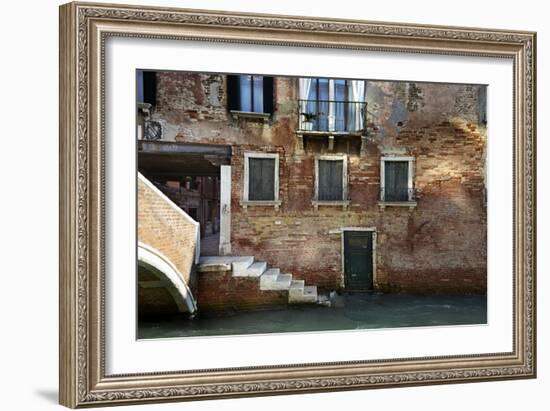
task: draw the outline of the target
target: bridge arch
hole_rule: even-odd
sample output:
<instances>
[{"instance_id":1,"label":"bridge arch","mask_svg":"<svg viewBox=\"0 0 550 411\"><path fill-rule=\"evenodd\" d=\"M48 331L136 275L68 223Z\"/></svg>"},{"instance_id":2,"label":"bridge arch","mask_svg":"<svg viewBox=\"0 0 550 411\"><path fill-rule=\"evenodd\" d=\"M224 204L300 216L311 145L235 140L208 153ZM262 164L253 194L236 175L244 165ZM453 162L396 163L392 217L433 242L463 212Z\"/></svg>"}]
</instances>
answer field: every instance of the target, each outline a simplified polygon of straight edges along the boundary
<instances>
[{"instance_id":1,"label":"bridge arch","mask_svg":"<svg viewBox=\"0 0 550 411\"><path fill-rule=\"evenodd\" d=\"M141 242L138 242L138 266L143 266L158 279L155 281L147 281L147 287L165 287L173 298L180 312L186 312L192 314L196 313L197 309L196 302L189 288L182 275L170 260L157 250ZM140 283L140 285L145 285L145 283Z\"/></svg>"}]
</instances>

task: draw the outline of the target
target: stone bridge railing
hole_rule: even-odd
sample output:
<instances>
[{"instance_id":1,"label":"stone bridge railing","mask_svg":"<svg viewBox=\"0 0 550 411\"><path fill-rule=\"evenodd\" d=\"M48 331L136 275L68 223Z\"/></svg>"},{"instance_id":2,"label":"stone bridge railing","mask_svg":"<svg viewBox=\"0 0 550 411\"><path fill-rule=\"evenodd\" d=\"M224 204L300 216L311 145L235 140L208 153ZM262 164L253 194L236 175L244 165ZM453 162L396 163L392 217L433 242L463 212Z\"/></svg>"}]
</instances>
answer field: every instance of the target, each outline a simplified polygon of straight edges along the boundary
<instances>
[{"instance_id":1,"label":"stone bridge railing","mask_svg":"<svg viewBox=\"0 0 550 411\"><path fill-rule=\"evenodd\" d=\"M186 286L188 294L191 294L187 286L190 282L194 264L198 262L200 254L200 225L168 198L147 179L142 175L138 173L138 241L152 249L169 261L169 262L177 272ZM167 276L166 280L175 285L173 281Z\"/></svg>"}]
</instances>

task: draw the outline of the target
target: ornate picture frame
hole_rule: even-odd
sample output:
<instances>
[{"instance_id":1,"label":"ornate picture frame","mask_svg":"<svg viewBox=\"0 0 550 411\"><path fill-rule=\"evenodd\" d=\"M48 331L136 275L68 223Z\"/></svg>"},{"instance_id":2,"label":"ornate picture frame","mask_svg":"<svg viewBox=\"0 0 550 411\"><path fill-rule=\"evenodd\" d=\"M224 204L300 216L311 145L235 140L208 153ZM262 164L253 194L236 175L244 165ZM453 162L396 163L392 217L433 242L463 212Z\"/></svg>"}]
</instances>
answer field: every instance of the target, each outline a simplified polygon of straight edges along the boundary
<instances>
[{"instance_id":1,"label":"ornate picture frame","mask_svg":"<svg viewBox=\"0 0 550 411\"><path fill-rule=\"evenodd\" d=\"M60 403L70 408L136 403L268 395L527 378L536 377L536 212L535 208L536 164L536 33L527 32L311 18L299 17L84 3L75 2L60 7ZM296 364L259 367L247 367L116 375L107 375L105 368L105 206L105 89L105 42L110 36L150 39L195 40L215 42L384 51L459 56L497 57L513 61L513 137L514 141L513 186L514 265L513 270L513 351L469 355Z\"/></svg>"}]
</instances>

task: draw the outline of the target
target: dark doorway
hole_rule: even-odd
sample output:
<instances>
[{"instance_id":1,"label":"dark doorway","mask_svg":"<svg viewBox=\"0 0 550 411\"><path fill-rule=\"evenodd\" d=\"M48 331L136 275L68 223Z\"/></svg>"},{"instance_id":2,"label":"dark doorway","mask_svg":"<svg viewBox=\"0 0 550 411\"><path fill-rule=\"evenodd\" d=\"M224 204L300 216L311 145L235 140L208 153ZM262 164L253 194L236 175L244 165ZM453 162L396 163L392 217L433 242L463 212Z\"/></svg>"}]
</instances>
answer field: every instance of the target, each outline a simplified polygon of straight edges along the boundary
<instances>
[{"instance_id":1,"label":"dark doorway","mask_svg":"<svg viewBox=\"0 0 550 411\"><path fill-rule=\"evenodd\" d=\"M138 140L138 170L173 202L190 216L194 220L200 223L201 255L219 255L221 218L220 207L220 170L222 165L229 165L231 158L231 147L223 145L200 144L165 141L158 141Z\"/></svg>"},{"instance_id":2,"label":"dark doorway","mask_svg":"<svg viewBox=\"0 0 550 411\"><path fill-rule=\"evenodd\" d=\"M373 286L373 231L344 231L344 267L345 289L355 291L372 290Z\"/></svg>"}]
</instances>

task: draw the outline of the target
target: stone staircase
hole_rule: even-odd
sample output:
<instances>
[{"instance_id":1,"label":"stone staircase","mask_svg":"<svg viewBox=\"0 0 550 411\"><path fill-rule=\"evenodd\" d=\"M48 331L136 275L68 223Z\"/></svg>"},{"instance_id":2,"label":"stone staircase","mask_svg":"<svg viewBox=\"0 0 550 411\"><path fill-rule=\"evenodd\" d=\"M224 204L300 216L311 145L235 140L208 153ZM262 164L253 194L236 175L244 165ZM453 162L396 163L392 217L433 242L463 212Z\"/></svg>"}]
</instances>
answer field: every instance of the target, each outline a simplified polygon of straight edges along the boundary
<instances>
[{"instance_id":1,"label":"stone staircase","mask_svg":"<svg viewBox=\"0 0 550 411\"><path fill-rule=\"evenodd\" d=\"M297 280L293 279L293 275L288 273L281 273L279 268L268 268L267 262L256 262L253 256L244 256L240 257L230 256L205 256L200 258L198 269L199 272L217 271L227 271L232 270L232 277L241 277L256 278L259 282L260 291L288 291L288 303L293 304L297 304L318 303L318 298L317 287L314 285L306 286L304 280Z\"/></svg>"}]
</instances>

